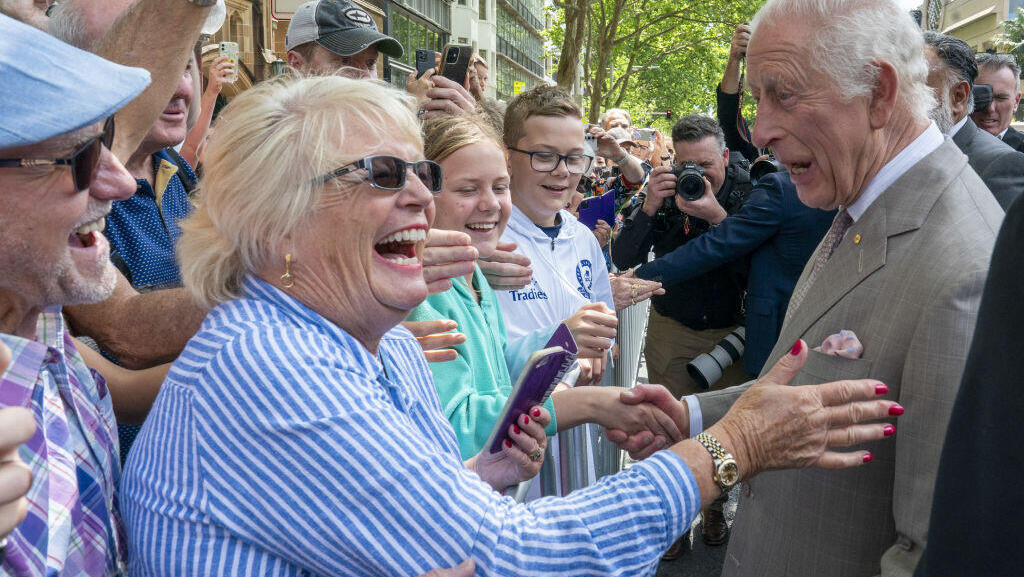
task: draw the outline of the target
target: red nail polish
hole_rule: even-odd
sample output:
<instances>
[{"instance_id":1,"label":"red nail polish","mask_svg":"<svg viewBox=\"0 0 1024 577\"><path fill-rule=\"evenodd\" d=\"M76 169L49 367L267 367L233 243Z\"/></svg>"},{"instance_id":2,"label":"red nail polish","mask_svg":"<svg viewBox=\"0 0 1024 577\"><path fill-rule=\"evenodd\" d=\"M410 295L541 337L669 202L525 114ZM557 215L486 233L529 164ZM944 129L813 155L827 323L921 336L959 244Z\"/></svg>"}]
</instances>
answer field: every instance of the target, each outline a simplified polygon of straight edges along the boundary
<instances>
[{"instance_id":1,"label":"red nail polish","mask_svg":"<svg viewBox=\"0 0 1024 577\"><path fill-rule=\"evenodd\" d=\"M891 416L899 416L904 414L905 410L903 407L897 404L890 407L888 413Z\"/></svg>"},{"instance_id":2,"label":"red nail polish","mask_svg":"<svg viewBox=\"0 0 1024 577\"><path fill-rule=\"evenodd\" d=\"M512 444L507 438L504 442L504 443L507 448L511 448L512 446Z\"/></svg>"},{"instance_id":3,"label":"red nail polish","mask_svg":"<svg viewBox=\"0 0 1024 577\"><path fill-rule=\"evenodd\" d=\"M863 463L868 463L872 461L874 456L870 453L866 453L863 457L862 459Z\"/></svg>"},{"instance_id":4,"label":"red nail polish","mask_svg":"<svg viewBox=\"0 0 1024 577\"><path fill-rule=\"evenodd\" d=\"M541 413L540 409L534 409L532 412L532 413L535 418L539 417Z\"/></svg>"},{"instance_id":5,"label":"red nail polish","mask_svg":"<svg viewBox=\"0 0 1024 577\"><path fill-rule=\"evenodd\" d=\"M524 415L524 425L528 425L530 421L530 419L529 417Z\"/></svg>"},{"instance_id":6,"label":"red nail polish","mask_svg":"<svg viewBox=\"0 0 1024 577\"><path fill-rule=\"evenodd\" d=\"M519 434L521 433L521 429L516 425L513 426L513 431L515 434Z\"/></svg>"},{"instance_id":7,"label":"red nail polish","mask_svg":"<svg viewBox=\"0 0 1024 577\"><path fill-rule=\"evenodd\" d=\"M802 341L798 339L793 345L789 353L793 356L797 356L802 350Z\"/></svg>"},{"instance_id":8,"label":"red nail polish","mask_svg":"<svg viewBox=\"0 0 1024 577\"><path fill-rule=\"evenodd\" d=\"M890 425L886 425L883 429L883 435L886 436L891 436L895 434L896 430L894 426Z\"/></svg>"},{"instance_id":9,"label":"red nail polish","mask_svg":"<svg viewBox=\"0 0 1024 577\"><path fill-rule=\"evenodd\" d=\"M886 385L882 384L876 384L875 387L875 391L876 395L882 395L887 394L889 389Z\"/></svg>"}]
</instances>

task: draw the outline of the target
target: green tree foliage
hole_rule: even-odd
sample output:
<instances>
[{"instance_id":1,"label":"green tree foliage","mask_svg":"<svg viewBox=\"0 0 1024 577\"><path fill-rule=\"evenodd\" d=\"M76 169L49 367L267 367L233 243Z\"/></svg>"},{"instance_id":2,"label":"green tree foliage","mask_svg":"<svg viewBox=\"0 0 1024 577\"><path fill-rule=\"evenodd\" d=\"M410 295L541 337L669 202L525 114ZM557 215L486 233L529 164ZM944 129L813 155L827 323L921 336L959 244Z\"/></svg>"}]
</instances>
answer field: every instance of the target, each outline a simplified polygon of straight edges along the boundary
<instances>
[{"instance_id":1,"label":"green tree foliage","mask_svg":"<svg viewBox=\"0 0 1024 577\"><path fill-rule=\"evenodd\" d=\"M571 90L573 74L567 73L581 65L583 101L590 121L594 122L603 110L613 107L629 109L638 125L649 120L651 125L667 130L671 124L653 113L672 109L674 118L694 112L712 113L715 105L714 90L725 68L731 35L736 24L748 21L765 0L557 0L555 6L549 38L559 52L559 68L556 78L560 86ZM579 18L580 10L586 10L586 18ZM586 27L582 36L577 28Z\"/></svg>"},{"instance_id":2,"label":"green tree foliage","mask_svg":"<svg viewBox=\"0 0 1024 577\"><path fill-rule=\"evenodd\" d=\"M1018 8L1017 13L1014 17L1003 22L1004 29L1004 33L997 36L996 41L997 47L1002 51L1013 53L1018 62L1024 62L1024 9Z\"/></svg>"}]
</instances>

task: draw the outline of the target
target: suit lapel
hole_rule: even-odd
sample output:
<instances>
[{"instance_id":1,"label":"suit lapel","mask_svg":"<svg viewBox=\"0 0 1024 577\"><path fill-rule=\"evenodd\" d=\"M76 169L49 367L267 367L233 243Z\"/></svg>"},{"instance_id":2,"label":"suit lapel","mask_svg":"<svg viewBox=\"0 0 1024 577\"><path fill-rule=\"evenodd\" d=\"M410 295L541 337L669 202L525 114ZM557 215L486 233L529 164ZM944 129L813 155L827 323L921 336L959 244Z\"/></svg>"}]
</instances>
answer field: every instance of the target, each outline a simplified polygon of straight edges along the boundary
<instances>
[{"instance_id":1,"label":"suit lapel","mask_svg":"<svg viewBox=\"0 0 1024 577\"><path fill-rule=\"evenodd\" d=\"M848 229L844 238L809 290L803 301L783 328L771 358L773 362L781 356L780 351L802 336L838 302L857 286L886 263L888 238L920 228L939 196L953 178L961 172L968 161L952 141L948 140L904 174L873 203L859 220ZM814 260L813 255L797 284L805 283ZM829 327L837 332L845 327ZM765 364L766 370L772 365Z\"/></svg>"}]
</instances>

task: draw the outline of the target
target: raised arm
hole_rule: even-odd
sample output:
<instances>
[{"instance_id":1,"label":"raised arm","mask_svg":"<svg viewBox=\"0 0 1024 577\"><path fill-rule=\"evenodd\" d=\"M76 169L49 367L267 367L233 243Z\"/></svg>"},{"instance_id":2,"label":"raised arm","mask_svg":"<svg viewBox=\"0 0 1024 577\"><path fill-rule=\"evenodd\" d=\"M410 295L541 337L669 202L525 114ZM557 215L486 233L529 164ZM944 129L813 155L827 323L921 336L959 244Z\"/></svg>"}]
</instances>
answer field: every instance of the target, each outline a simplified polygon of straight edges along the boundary
<instances>
[{"instance_id":1,"label":"raised arm","mask_svg":"<svg viewBox=\"0 0 1024 577\"><path fill-rule=\"evenodd\" d=\"M145 68L150 72L152 82L146 90L117 113L117 132L113 152L121 161L128 161L157 118L166 107L179 82L210 8L200 7L187 0L135 0L93 46L93 51L101 57L124 65Z\"/></svg>"}]
</instances>

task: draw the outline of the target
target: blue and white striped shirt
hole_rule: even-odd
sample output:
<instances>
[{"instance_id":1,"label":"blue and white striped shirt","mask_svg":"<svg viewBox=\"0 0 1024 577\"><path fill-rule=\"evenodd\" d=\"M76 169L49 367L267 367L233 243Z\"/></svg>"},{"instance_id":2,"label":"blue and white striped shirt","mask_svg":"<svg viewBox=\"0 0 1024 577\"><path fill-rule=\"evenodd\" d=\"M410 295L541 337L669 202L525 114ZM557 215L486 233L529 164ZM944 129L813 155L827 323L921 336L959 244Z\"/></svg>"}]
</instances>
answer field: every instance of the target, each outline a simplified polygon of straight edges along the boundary
<instances>
[{"instance_id":1,"label":"blue and white striped shirt","mask_svg":"<svg viewBox=\"0 0 1024 577\"><path fill-rule=\"evenodd\" d=\"M416 340L402 327L395 328L381 340L379 361L350 335L277 289L250 277L241 299L214 308L171 370L137 442L124 474L121 496L130 545L130 575L167 577L324 575L410 577L474 557L479 575L652 575L662 551L687 528L701 506L695 482L683 460L665 451L626 471L564 498L541 499L524 506L500 495L464 467L453 432L442 413L436 390Z\"/></svg>"}]
</instances>

